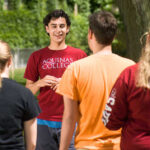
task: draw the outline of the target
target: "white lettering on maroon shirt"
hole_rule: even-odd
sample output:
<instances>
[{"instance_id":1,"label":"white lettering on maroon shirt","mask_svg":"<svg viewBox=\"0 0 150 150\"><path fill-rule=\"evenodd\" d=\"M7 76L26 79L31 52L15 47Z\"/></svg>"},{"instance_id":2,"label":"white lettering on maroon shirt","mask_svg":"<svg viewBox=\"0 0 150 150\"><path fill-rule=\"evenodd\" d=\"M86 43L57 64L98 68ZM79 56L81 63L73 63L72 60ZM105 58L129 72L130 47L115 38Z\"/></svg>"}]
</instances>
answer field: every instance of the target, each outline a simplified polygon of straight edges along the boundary
<instances>
[{"instance_id":1,"label":"white lettering on maroon shirt","mask_svg":"<svg viewBox=\"0 0 150 150\"><path fill-rule=\"evenodd\" d=\"M105 111L104 109L103 114L102 120L105 126L107 126L105 125L109 122L109 118L111 114L112 108L111 107L115 104L116 90L117 89L113 89L109 98L105 107Z\"/></svg>"},{"instance_id":2,"label":"white lettering on maroon shirt","mask_svg":"<svg viewBox=\"0 0 150 150\"><path fill-rule=\"evenodd\" d=\"M49 58L45 60L44 59L42 65L42 69L45 69L43 70L48 69L54 69L63 68L67 68L68 65L73 62L73 59L71 58Z\"/></svg>"}]
</instances>

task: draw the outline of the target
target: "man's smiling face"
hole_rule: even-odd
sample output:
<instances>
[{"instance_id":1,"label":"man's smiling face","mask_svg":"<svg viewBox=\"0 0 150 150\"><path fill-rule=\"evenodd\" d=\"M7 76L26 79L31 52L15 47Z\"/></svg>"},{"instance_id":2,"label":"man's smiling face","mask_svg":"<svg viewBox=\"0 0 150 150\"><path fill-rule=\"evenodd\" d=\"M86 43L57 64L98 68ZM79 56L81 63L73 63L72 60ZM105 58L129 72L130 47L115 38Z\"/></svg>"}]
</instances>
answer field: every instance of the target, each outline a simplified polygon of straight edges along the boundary
<instances>
[{"instance_id":1,"label":"man's smiling face","mask_svg":"<svg viewBox=\"0 0 150 150\"><path fill-rule=\"evenodd\" d=\"M60 18L52 18L48 25L47 27L46 25L46 29L47 33L49 33L51 40L51 42L60 43L64 41L65 41L66 35L69 31L69 27L67 26L66 19L62 17L58 17Z\"/></svg>"}]
</instances>

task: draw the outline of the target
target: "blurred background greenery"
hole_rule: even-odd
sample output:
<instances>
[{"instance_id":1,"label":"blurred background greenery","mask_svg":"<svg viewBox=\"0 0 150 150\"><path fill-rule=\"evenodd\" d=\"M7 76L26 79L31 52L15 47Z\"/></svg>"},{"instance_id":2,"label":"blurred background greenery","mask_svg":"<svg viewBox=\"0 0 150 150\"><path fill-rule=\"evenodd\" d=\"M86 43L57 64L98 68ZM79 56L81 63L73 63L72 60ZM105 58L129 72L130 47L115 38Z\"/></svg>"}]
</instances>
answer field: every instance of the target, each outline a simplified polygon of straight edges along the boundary
<instances>
[{"instance_id":1,"label":"blurred background greenery","mask_svg":"<svg viewBox=\"0 0 150 150\"><path fill-rule=\"evenodd\" d=\"M88 55L90 52L87 42L88 20L88 16L93 12L99 10L107 10L112 12L117 17L119 25L119 30L122 30L123 26L120 18L118 9L115 5L113 0L56 0L4 0L0 0L0 39L1 39L9 43L12 49L16 49L33 48L35 49L44 47L49 44L49 39L45 31L43 24L43 17L49 12L55 9L62 9L66 11L70 17L72 23L70 32L67 37L67 44L76 47L83 49ZM123 55L124 51L123 43L117 37L113 43L114 50L119 49L117 52Z\"/></svg>"},{"instance_id":2,"label":"blurred background greenery","mask_svg":"<svg viewBox=\"0 0 150 150\"><path fill-rule=\"evenodd\" d=\"M149 29L150 19L150 10L149 8L150 4L150 0L141 0L143 1L135 0L0 0L0 40L3 40L9 43L10 47L15 51L19 50L32 49L36 50L37 49L45 47L49 44L49 39L45 31L43 24L43 17L48 13L55 9L62 9L67 12L70 17L72 23L70 32L67 36L67 44L75 47L83 49L89 56L90 52L87 41L88 23L88 16L92 13L98 10L106 10L112 12L117 19L118 23L118 31L112 45L113 51L118 54L132 59L136 61L138 60L141 49L141 45L139 41L141 35ZM23 78L24 68L15 70L14 79L23 84L26 82Z\"/></svg>"},{"instance_id":3,"label":"blurred background greenery","mask_svg":"<svg viewBox=\"0 0 150 150\"><path fill-rule=\"evenodd\" d=\"M25 68L19 68L12 70L10 73L10 78L16 81L24 86L25 86L26 79L24 77L23 79Z\"/></svg>"}]
</instances>

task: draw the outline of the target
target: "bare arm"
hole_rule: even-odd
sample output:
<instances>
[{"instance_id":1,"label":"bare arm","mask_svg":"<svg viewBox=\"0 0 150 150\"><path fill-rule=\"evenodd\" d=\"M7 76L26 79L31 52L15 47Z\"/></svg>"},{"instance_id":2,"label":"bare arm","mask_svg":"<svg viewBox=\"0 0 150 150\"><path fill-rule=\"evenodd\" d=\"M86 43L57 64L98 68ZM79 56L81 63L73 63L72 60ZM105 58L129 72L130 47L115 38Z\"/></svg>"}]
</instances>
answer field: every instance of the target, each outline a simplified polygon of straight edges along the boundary
<instances>
[{"instance_id":1,"label":"bare arm","mask_svg":"<svg viewBox=\"0 0 150 150\"><path fill-rule=\"evenodd\" d=\"M70 144L73 134L75 126L76 121L77 123L78 113L78 102L70 99L66 97L64 97L64 108L65 108L64 110L63 119L61 133L61 137L60 146L59 150L68 150L68 148Z\"/></svg>"},{"instance_id":2,"label":"bare arm","mask_svg":"<svg viewBox=\"0 0 150 150\"><path fill-rule=\"evenodd\" d=\"M37 121L35 117L34 119L28 120L30 121L25 121L24 124L24 134L26 146L26 150L35 150L36 145L37 133Z\"/></svg>"},{"instance_id":3,"label":"bare arm","mask_svg":"<svg viewBox=\"0 0 150 150\"><path fill-rule=\"evenodd\" d=\"M26 83L26 87L30 89L33 94L36 94L39 90L41 87L50 86L53 90L57 90L56 89L59 83L60 79L61 78L57 78L53 76L47 75L42 79L39 79L39 80L35 82L27 79Z\"/></svg>"},{"instance_id":4,"label":"bare arm","mask_svg":"<svg viewBox=\"0 0 150 150\"><path fill-rule=\"evenodd\" d=\"M39 91L40 87L38 83L38 81L34 82L32 81L27 79L26 82L26 87L31 90L32 93L35 94Z\"/></svg>"}]
</instances>

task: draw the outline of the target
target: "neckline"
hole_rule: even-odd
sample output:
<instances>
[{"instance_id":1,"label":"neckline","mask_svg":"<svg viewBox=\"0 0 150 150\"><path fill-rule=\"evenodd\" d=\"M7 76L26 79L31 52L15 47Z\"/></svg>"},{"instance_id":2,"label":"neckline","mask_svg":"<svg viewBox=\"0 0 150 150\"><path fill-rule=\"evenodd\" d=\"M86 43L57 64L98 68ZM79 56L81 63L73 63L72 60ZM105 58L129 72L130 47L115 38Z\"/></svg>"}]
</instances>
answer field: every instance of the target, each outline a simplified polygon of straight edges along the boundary
<instances>
[{"instance_id":1,"label":"neckline","mask_svg":"<svg viewBox=\"0 0 150 150\"><path fill-rule=\"evenodd\" d=\"M102 56L108 55L112 55L113 54L112 51L108 51L104 50L106 51L100 51L94 54L100 55L104 55Z\"/></svg>"},{"instance_id":2,"label":"neckline","mask_svg":"<svg viewBox=\"0 0 150 150\"><path fill-rule=\"evenodd\" d=\"M63 49L54 50L49 48L49 46L47 46L47 50L50 51L48 50L55 52L60 52L68 49L69 46L67 44L67 47Z\"/></svg>"}]
</instances>

